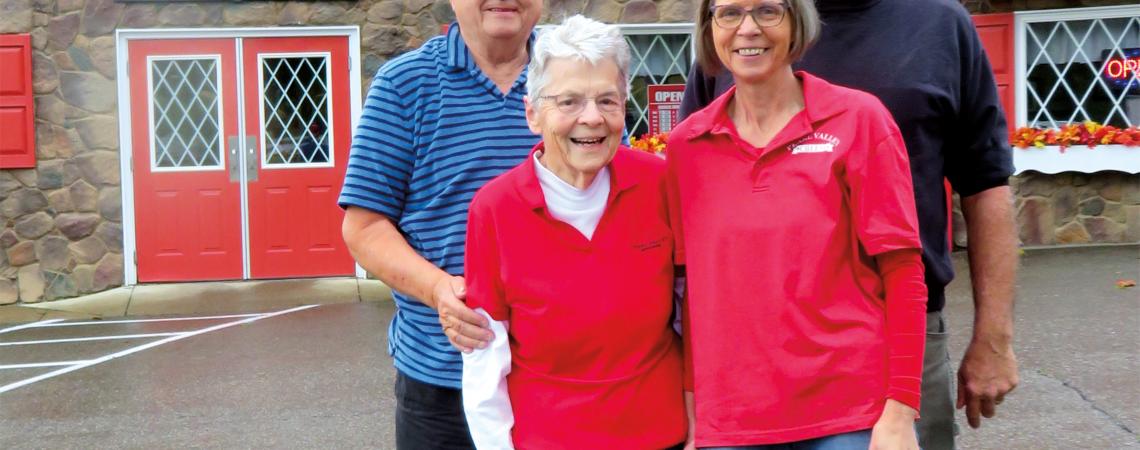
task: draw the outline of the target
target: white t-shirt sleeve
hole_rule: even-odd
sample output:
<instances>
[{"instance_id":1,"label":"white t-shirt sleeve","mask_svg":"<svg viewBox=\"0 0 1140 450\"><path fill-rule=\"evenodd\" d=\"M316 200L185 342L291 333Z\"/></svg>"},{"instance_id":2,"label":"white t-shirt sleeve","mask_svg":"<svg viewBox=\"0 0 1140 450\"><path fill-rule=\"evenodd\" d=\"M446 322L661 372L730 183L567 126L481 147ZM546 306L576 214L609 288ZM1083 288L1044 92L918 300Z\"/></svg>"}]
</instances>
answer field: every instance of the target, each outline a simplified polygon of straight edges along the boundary
<instances>
[{"instance_id":1,"label":"white t-shirt sleeve","mask_svg":"<svg viewBox=\"0 0 1140 450\"><path fill-rule=\"evenodd\" d=\"M495 450L514 449L511 437L511 431L514 423L513 412L507 387L507 377L511 369L511 355L508 340L508 321L494 321L484 309L478 308L474 311L485 317L489 322L495 337L486 349L476 349L469 353L463 353L462 396L465 415L476 448L480 450Z\"/></svg>"}]
</instances>

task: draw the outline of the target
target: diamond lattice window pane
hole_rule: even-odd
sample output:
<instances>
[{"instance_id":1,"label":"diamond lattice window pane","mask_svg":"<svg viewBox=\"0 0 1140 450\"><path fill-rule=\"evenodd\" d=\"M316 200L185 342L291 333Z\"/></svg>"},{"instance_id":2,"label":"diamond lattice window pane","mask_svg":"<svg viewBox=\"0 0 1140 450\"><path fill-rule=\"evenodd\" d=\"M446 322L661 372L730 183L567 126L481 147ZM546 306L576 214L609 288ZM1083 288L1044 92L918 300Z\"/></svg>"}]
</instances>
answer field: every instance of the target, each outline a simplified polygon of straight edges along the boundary
<instances>
[{"instance_id":1,"label":"diamond lattice window pane","mask_svg":"<svg viewBox=\"0 0 1140 450\"><path fill-rule=\"evenodd\" d=\"M265 161L267 165L280 165L326 163L330 162L329 145L329 126L330 108L328 94L327 57L319 56L287 57L265 58L261 61L263 102L262 108Z\"/></svg>"},{"instance_id":2,"label":"diamond lattice window pane","mask_svg":"<svg viewBox=\"0 0 1140 450\"><path fill-rule=\"evenodd\" d=\"M172 59L151 61L152 112L151 116L153 132L151 153L153 166L160 168L187 168L220 167L222 158L220 119L221 113L218 92L218 61L214 59Z\"/></svg>"},{"instance_id":3,"label":"diamond lattice window pane","mask_svg":"<svg viewBox=\"0 0 1140 450\"><path fill-rule=\"evenodd\" d=\"M1122 127L1140 124L1140 81L1136 72L1124 73L1122 78L1110 76L1113 61L1132 58L1140 53L1140 18L1136 17L1111 18L1028 23L1026 31L1026 93L1028 126L1055 128L1068 123L1091 121Z\"/></svg>"},{"instance_id":4,"label":"diamond lattice window pane","mask_svg":"<svg viewBox=\"0 0 1140 450\"><path fill-rule=\"evenodd\" d=\"M691 65L691 34L630 35L625 36L632 52L630 98L627 104L626 126L631 136L639 136L648 132L648 105L647 86L655 84L684 84Z\"/></svg>"}]
</instances>

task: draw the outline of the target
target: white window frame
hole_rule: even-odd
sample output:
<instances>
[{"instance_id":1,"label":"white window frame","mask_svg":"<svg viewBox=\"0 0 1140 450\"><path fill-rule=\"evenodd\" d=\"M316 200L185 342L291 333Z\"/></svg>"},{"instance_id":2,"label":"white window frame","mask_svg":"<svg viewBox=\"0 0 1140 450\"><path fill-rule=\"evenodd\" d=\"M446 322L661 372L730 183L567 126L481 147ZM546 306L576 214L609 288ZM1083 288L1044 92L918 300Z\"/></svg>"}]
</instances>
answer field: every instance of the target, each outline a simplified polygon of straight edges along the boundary
<instances>
[{"instance_id":1,"label":"white window frame","mask_svg":"<svg viewBox=\"0 0 1140 450\"><path fill-rule=\"evenodd\" d=\"M1016 123L1022 126L1028 123L1028 103L1029 99L1027 79L1028 70L1026 66L1028 61L1027 46L1029 39L1028 32L1029 24L1047 22L1123 18L1130 18L1140 16L1140 6L1126 5L1114 6L1014 12L1015 101L1015 117Z\"/></svg>"},{"instance_id":2,"label":"white window frame","mask_svg":"<svg viewBox=\"0 0 1140 450\"><path fill-rule=\"evenodd\" d=\"M218 130L216 158L218 164L208 165L163 167L158 166L158 139L156 135L157 123L157 106L152 100L148 106L149 148L149 159L152 172L165 172L169 173L184 172L224 171L225 151L223 127L225 123L224 107L223 103L224 95L222 81L222 63L221 56L216 54L196 55L146 56L147 99L153 99L155 87L154 72L154 63L158 61L177 61L210 60L214 62L213 78L216 88L217 102L215 106Z\"/></svg>"},{"instance_id":3,"label":"white window frame","mask_svg":"<svg viewBox=\"0 0 1140 450\"><path fill-rule=\"evenodd\" d=\"M1119 145L1099 145L1092 149L1082 145L1069 147L1064 153L1058 146L1049 146L1043 149L1013 149L1013 158L1016 175L1028 170L1051 174L1069 171L1087 173L1111 170L1136 174L1140 172L1140 150ZM1014 12L1014 74L1015 120L1020 127L1028 124L1027 48L1029 23L1140 17L1140 5L1113 6L1033 11Z\"/></svg>"},{"instance_id":4,"label":"white window frame","mask_svg":"<svg viewBox=\"0 0 1140 450\"><path fill-rule=\"evenodd\" d=\"M334 121L333 108L334 96L332 92L332 57L330 52L286 52L284 53L263 53L258 55L258 65L257 70L259 91L258 96L258 114L261 139L259 153L260 169L269 170L319 168L326 168L335 167L335 153L331 150L336 148L334 140ZM290 58L292 57L319 58L325 58L324 74L326 82L326 112L328 151L328 161L321 163L269 163L266 151L269 145L269 138L266 132L266 119L264 111L266 82L263 71L266 58Z\"/></svg>"}]
</instances>

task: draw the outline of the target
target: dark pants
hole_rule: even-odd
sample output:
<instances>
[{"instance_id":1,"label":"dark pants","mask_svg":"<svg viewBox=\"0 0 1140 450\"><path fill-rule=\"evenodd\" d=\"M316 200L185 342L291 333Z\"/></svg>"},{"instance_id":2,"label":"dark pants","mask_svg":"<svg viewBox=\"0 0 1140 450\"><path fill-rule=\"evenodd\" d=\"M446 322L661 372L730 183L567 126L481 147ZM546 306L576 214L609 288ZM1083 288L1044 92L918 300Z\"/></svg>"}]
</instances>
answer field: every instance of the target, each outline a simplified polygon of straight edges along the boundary
<instances>
[{"instance_id":1,"label":"dark pants","mask_svg":"<svg viewBox=\"0 0 1140 450\"><path fill-rule=\"evenodd\" d=\"M471 450L475 448L471 438L464 414L460 390L432 385L412 379L397 371L395 387L395 395L397 406L395 418L396 424L396 445L399 450Z\"/></svg>"}]
</instances>

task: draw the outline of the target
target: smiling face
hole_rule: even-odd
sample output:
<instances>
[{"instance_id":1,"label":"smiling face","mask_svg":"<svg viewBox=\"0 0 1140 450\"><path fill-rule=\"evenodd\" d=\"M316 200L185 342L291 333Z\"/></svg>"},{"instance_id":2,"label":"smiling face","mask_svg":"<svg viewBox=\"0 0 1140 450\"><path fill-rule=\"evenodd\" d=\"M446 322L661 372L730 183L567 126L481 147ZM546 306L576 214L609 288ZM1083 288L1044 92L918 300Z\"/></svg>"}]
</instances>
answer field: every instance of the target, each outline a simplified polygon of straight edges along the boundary
<instances>
[{"instance_id":1,"label":"smiling face","mask_svg":"<svg viewBox=\"0 0 1140 450\"><path fill-rule=\"evenodd\" d=\"M477 40L496 40L525 39L531 32L542 14L543 0L450 0L451 5L461 28L465 34L465 38L469 36Z\"/></svg>"},{"instance_id":2,"label":"smiling face","mask_svg":"<svg viewBox=\"0 0 1140 450\"><path fill-rule=\"evenodd\" d=\"M769 27L760 27L752 17L746 15L738 27L731 29L725 28L715 23L710 24L713 42L717 54L722 64L734 77L738 83L757 83L771 78L774 74L788 70L792 61L789 56L793 29L792 11L788 11L778 25ZM734 5L746 8L756 8L768 4L774 4L774 0L717 0L715 5Z\"/></svg>"},{"instance_id":3,"label":"smiling face","mask_svg":"<svg viewBox=\"0 0 1140 450\"><path fill-rule=\"evenodd\" d=\"M624 96L620 86L620 70L610 58L604 58L594 65L586 61L564 58L556 58L549 61L545 70L552 77L537 99L527 98L526 113L531 131L542 135L545 150L540 162L558 177L579 188L588 187L598 172L611 161L620 143L624 124ZM569 100L583 101L583 109L576 113L563 112L570 106Z\"/></svg>"}]
</instances>

